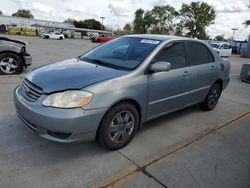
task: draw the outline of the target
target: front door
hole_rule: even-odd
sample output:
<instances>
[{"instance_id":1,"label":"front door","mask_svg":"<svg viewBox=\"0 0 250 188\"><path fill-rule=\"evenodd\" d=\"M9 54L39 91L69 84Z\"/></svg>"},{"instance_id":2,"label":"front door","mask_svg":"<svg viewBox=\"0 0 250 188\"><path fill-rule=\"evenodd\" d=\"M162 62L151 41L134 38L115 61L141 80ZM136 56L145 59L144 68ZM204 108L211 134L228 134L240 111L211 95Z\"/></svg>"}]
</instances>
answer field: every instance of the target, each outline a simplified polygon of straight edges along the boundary
<instances>
[{"instance_id":1,"label":"front door","mask_svg":"<svg viewBox=\"0 0 250 188\"><path fill-rule=\"evenodd\" d=\"M187 65L186 54L184 42L174 42L169 44L162 49L154 59L152 63L156 62L163 61L171 63L171 70L166 72L156 72L148 74L148 102L147 119L151 119L153 118L184 107L186 103L186 98L191 85L190 80L191 73Z\"/></svg>"}]
</instances>

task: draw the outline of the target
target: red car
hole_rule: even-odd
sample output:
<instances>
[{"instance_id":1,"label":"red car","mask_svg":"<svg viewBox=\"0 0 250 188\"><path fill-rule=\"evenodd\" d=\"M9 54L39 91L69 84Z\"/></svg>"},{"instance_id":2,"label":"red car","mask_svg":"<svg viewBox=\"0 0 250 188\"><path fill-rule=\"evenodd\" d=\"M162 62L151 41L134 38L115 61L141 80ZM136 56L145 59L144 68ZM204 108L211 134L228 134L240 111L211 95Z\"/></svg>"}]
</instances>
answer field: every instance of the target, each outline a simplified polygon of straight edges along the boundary
<instances>
[{"instance_id":1,"label":"red car","mask_svg":"<svg viewBox=\"0 0 250 188\"><path fill-rule=\"evenodd\" d=\"M92 38L92 42L106 42L115 38L116 37L110 36L100 36Z\"/></svg>"}]
</instances>

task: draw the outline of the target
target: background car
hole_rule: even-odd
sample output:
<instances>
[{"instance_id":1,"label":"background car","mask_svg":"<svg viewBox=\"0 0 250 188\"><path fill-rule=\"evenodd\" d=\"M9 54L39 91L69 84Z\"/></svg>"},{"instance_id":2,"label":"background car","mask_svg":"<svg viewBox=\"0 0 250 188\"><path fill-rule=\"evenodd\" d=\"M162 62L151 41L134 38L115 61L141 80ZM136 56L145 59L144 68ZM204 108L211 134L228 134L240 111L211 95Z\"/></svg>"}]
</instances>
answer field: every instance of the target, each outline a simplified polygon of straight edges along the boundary
<instances>
[{"instance_id":1,"label":"background car","mask_svg":"<svg viewBox=\"0 0 250 188\"><path fill-rule=\"evenodd\" d=\"M50 32L42 34L42 37L45 39L56 39L63 40L65 38L64 35L64 34L57 32Z\"/></svg>"},{"instance_id":2,"label":"background car","mask_svg":"<svg viewBox=\"0 0 250 188\"><path fill-rule=\"evenodd\" d=\"M96 37L100 36L98 33L94 32L87 32L87 36L91 39L95 38Z\"/></svg>"},{"instance_id":3,"label":"background car","mask_svg":"<svg viewBox=\"0 0 250 188\"><path fill-rule=\"evenodd\" d=\"M222 42L212 42L214 43L210 43L210 44L214 50L218 53L220 57L229 57L232 53L232 49L230 43Z\"/></svg>"},{"instance_id":4,"label":"background car","mask_svg":"<svg viewBox=\"0 0 250 188\"><path fill-rule=\"evenodd\" d=\"M26 68L31 65L32 61L31 55L26 51L26 45L27 43L23 41L11 39L6 37L0 37L0 74L18 74L22 72L24 66Z\"/></svg>"},{"instance_id":5,"label":"background car","mask_svg":"<svg viewBox=\"0 0 250 188\"><path fill-rule=\"evenodd\" d=\"M106 42L115 38L114 36L100 36L92 38L92 42Z\"/></svg>"}]
</instances>

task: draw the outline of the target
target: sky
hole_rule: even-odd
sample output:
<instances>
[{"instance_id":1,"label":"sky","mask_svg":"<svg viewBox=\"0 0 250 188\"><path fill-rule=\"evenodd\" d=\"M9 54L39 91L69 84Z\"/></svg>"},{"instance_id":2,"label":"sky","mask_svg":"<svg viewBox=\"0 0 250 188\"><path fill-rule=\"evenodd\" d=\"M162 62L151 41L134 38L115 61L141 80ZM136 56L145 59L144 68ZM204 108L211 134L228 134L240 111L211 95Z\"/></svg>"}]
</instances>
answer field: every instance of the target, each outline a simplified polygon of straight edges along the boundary
<instances>
[{"instance_id":1,"label":"sky","mask_svg":"<svg viewBox=\"0 0 250 188\"><path fill-rule=\"evenodd\" d=\"M4 15L10 15L20 9L29 9L36 19L55 21L63 21L69 18L80 20L89 19L93 18L101 22L101 16L105 17L104 21L104 25L114 28L122 28L128 22L132 23L134 16L134 12L139 8L146 10L152 9L154 5L168 5L172 6L178 11L183 3L188 4L193 1L183 0L1 0L0 9ZM246 40L250 32L250 27L247 27L242 24L246 19L250 20L250 8L247 7L250 5L250 0L202 0L212 6L216 12L216 18L214 23L207 28L208 35L213 38L215 36L224 34L226 38L232 37L232 28L237 28L235 35L235 40Z\"/></svg>"}]
</instances>

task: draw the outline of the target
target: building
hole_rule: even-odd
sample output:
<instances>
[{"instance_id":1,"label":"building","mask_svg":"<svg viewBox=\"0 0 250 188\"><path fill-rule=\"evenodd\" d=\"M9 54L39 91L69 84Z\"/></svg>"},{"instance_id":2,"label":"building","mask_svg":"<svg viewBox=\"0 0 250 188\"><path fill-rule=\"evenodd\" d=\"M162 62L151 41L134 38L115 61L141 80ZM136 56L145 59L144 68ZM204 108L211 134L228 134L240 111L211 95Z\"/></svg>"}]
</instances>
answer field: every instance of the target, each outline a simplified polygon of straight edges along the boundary
<instances>
[{"instance_id":1,"label":"building","mask_svg":"<svg viewBox=\"0 0 250 188\"><path fill-rule=\"evenodd\" d=\"M9 16L0 16L0 25L13 26L19 27L22 28L35 28L39 25L45 27L47 27L46 26L51 28L52 27L68 27L73 28L74 26L73 24L60 22L50 21L35 19L25 18Z\"/></svg>"},{"instance_id":2,"label":"building","mask_svg":"<svg viewBox=\"0 0 250 188\"><path fill-rule=\"evenodd\" d=\"M0 31L5 32L2 28L6 26L9 27L15 27L21 29L22 31L30 28L36 30L37 34L40 35L45 32L57 30L69 36L73 36L77 35L81 37L83 37L88 32L95 32L101 34L107 34L111 35L113 33L109 31L94 30L92 29L76 28L73 24L61 22L50 21L35 19L26 18L10 16L0 16ZM14 30L13 34L16 32Z\"/></svg>"}]
</instances>

